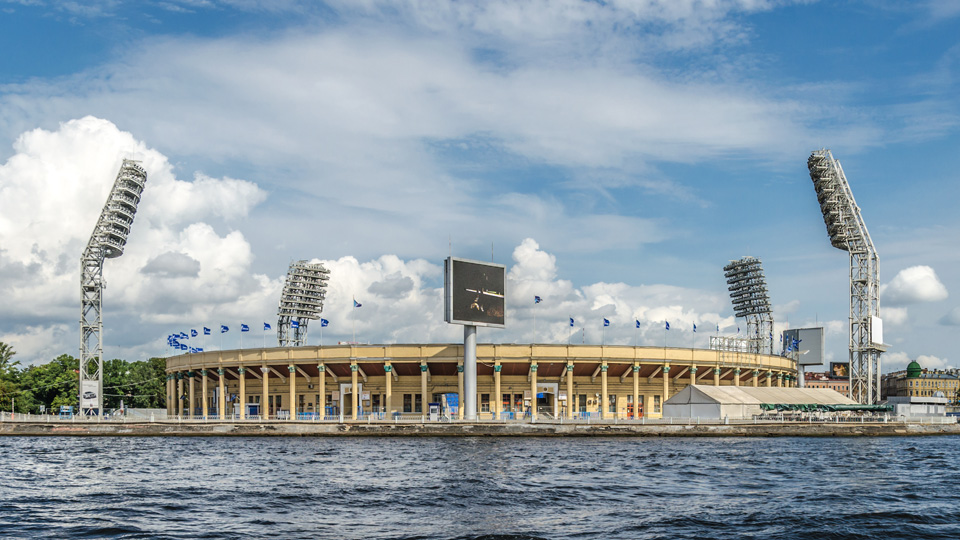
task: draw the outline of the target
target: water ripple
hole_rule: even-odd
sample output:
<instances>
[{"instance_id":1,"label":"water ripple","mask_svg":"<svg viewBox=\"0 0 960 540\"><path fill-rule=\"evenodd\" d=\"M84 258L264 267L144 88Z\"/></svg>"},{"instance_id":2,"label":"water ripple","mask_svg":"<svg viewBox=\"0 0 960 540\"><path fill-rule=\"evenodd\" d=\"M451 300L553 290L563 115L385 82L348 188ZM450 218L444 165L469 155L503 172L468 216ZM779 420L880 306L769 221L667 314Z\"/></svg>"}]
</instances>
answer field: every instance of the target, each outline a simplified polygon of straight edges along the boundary
<instances>
[{"instance_id":1,"label":"water ripple","mask_svg":"<svg viewBox=\"0 0 960 540\"><path fill-rule=\"evenodd\" d=\"M97 438L13 437L0 439L0 461L5 467L0 489L0 538L243 538L248 537L491 540L611 538L786 539L960 538L960 496L951 481L960 470L960 437L811 439L722 439L392 438Z\"/></svg>"}]
</instances>

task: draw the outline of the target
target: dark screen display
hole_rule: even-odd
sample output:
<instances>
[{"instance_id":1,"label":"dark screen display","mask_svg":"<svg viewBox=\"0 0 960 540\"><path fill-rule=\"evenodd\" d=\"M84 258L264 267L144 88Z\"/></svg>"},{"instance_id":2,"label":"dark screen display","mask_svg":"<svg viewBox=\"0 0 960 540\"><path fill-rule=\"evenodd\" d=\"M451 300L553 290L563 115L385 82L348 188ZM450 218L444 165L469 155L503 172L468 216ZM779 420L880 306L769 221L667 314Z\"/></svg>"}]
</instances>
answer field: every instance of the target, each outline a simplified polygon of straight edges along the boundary
<instances>
[{"instance_id":1,"label":"dark screen display","mask_svg":"<svg viewBox=\"0 0 960 540\"><path fill-rule=\"evenodd\" d=\"M452 281L451 286L452 306L452 320L502 326L505 322L504 314L505 310L504 270L503 266L493 266L457 260L452 260Z\"/></svg>"}]
</instances>

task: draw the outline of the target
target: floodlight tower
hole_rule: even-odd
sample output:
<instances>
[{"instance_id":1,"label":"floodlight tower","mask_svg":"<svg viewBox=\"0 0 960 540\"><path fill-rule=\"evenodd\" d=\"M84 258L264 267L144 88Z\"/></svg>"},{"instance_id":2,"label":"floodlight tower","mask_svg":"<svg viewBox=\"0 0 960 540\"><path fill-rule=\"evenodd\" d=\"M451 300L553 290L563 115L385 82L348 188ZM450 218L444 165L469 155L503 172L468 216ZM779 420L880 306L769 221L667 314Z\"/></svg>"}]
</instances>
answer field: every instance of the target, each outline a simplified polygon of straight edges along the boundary
<instances>
[{"instance_id":1,"label":"floodlight tower","mask_svg":"<svg viewBox=\"0 0 960 540\"><path fill-rule=\"evenodd\" d=\"M747 256L726 265L724 269L736 317L744 317L747 322L747 333L750 352L772 354L773 342L772 338L773 322L772 312L761 261L756 258Z\"/></svg>"},{"instance_id":2,"label":"floodlight tower","mask_svg":"<svg viewBox=\"0 0 960 540\"><path fill-rule=\"evenodd\" d=\"M102 319L103 267L104 259L122 256L147 177L146 171L135 161L124 159L117 177L81 258L80 372L79 376L80 408L83 415L103 415Z\"/></svg>"},{"instance_id":3,"label":"floodlight tower","mask_svg":"<svg viewBox=\"0 0 960 540\"><path fill-rule=\"evenodd\" d=\"M849 252L850 264L850 307L849 324L850 398L862 404L871 404L880 402L880 355L886 349L882 344L882 322L879 316L879 277L877 253L839 162L834 159L830 150L822 149L812 153L808 160L809 173L815 188L829 237L833 247Z\"/></svg>"},{"instance_id":4,"label":"floodlight tower","mask_svg":"<svg viewBox=\"0 0 960 540\"><path fill-rule=\"evenodd\" d=\"M329 272L322 264L300 260L290 264L278 310L278 339L280 347L293 346L302 346L306 344L308 324L309 320L318 318L322 311Z\"/></svg>"}]
</instances>

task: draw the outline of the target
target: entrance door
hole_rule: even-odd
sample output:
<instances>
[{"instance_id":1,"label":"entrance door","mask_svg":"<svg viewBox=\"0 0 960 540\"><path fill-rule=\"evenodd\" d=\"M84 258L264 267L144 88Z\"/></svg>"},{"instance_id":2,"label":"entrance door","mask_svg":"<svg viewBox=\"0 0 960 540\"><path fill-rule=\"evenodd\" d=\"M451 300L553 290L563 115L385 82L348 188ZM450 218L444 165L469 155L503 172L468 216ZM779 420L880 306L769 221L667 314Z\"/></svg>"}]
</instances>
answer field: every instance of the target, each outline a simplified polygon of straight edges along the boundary
<instances>
[{"instance_id":1,"label":"entrance door","mask_svg":"<svg viewBox=\"0 0 960 540\"><path fill-rule=\"evenodd\" d=\"M537 387L536 404L538 415L545 415L556 416L559 412L557 406L558 383L538 383Z\"/></svg>"}]
</instances>

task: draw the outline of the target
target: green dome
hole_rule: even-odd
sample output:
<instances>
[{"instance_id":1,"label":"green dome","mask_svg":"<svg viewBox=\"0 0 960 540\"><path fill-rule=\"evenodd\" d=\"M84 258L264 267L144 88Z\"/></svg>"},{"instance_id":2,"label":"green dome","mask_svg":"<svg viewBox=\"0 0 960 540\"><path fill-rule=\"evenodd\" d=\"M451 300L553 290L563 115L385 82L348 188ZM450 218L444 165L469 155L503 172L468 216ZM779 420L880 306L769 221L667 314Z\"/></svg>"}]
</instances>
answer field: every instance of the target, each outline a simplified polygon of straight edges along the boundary
<instances>
[{"instance_id":1,"label":"green dome","mask_svg":"<svg viewBox=\"0 0 960 540\"><path fill-rule=\"evenodd\" d=\"M915 361L911 361L907 368L907 378L919 378L922 372L922 369L919 363Z\"/></svg>"}]
</instances>

